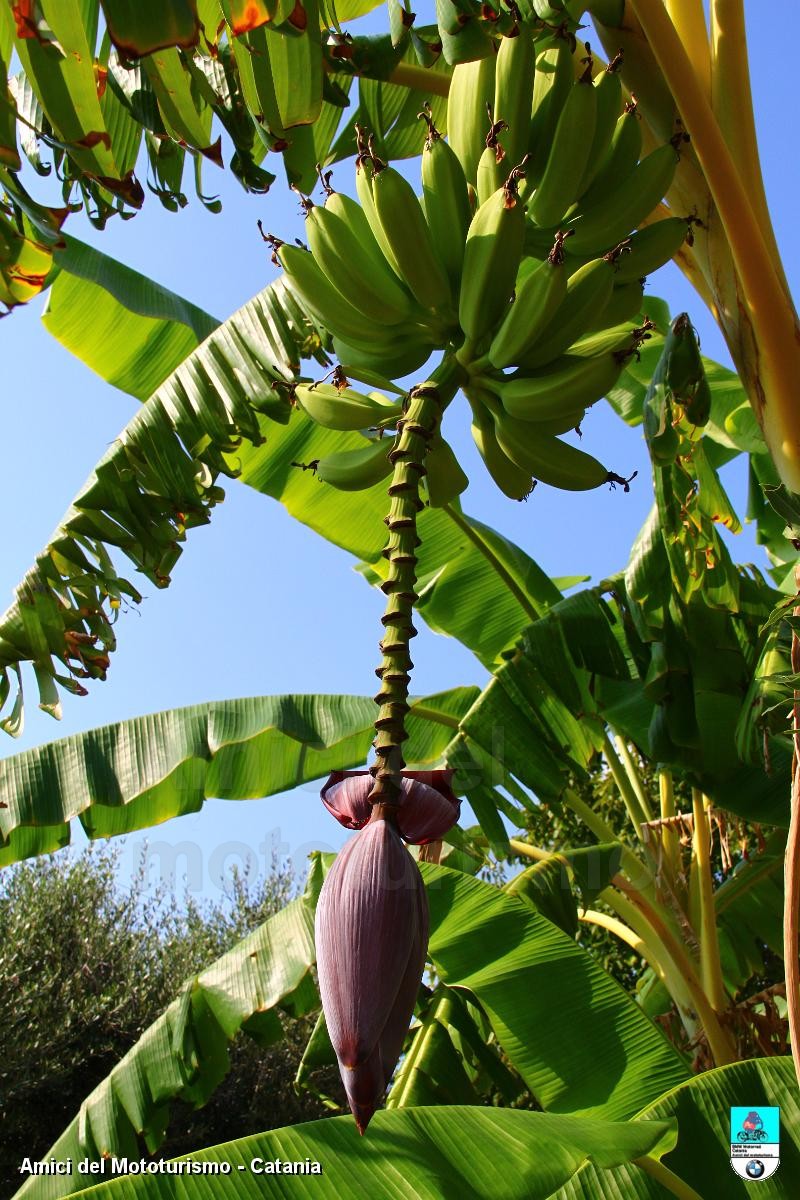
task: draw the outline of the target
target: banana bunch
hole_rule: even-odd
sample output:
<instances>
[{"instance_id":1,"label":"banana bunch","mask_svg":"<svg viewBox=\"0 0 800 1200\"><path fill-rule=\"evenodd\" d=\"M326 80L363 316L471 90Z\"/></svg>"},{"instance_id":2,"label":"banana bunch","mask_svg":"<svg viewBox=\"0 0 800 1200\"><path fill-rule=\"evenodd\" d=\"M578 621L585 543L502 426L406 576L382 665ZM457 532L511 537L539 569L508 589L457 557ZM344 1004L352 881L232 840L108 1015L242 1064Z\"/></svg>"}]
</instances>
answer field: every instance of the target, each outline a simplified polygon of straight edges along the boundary
<instances>
[{"instance_id":1,"label":"banana bunch","mask_svg":"<svg viewBox=\"0 0 800 1200\"><path fill-rule=\"evenodd\" d=\"M578 432L587 410L614 385L626 362L650 335L653 324L647 320L640 326L621 325L579 338L566 353L532 370L518 370L508 374L490 370L474 373L464 390L473 412L473 437L491 477L504 493L513 499L525 499L537 481L569 491L590 490L606 483L622 485L627 492L630 480L615 473L588 453L561 438L572 429Z\"/></svg>"},{"instance_id":2,"label":"banana bunch","mask_svg":"<svg viewBox=\"0 0 800 1200\"><path fill-rule=\"evenodd\" d=\"M469 378L463 388L472 408L474 440L494 481L509 497L524 498L537 480L572 491L625 480L561 436L579 426L585 411L613 387L627 360L650 334L643 288L645 276L673 258L687 237L688 221L677 216L649 222L670 185L679 161L672 141L642 158L642 136L635 100L625 100L618 74L620 56L597 74L589 47L579 49L560 31L536 44L522 31L517 38L503 38L496 58L455 66L448 113L450 138L479 203L467 232L459 297L459 324L464 340L456 352Z\"/></svg>"},{"instance_id":3,"label":"banana bunch","mask_svg":"<svg viewBox=\"0 0 800 1200\"><path fill-rule=\"evenodd\" d=\"M470 207L466 180L455 152L440 136L427 112L429 130L422 158L422 200L404 176L378 158L359 128L355 199L332 190L329 173L320 176L327 197L321 206L305 198L307 247L276 242L276 257L290 284L313 317L332 335L334 352L347 373L368 383L375 377L394 379L417 371L435 350L447 347L458 336L457 301Z\"/></svg>"},{"instance_id":4,"label":"banana bunch","mask_svg":"<svg viewBox=\"0 0 800 1200\"><path fill-rule=\"evenodd\" d=\"M618 73L620 55L599 72L589 48L552 23L538 38L524 26L499 39L498 53L454 67L448 103L448 138L441 137L426 106L427 131L420 162L421 196L403 174L378 158L371 138L357 125L355 199L334 191L320 170L325 203L304 201L308 247L276 242L276 258L307 310L328 333L343 375L385 391L393 381L418 372L436 350L457 361L463 391L471 405L473 437L492 477L507 495L522 499L537 480L568 489L594 488L605 482L628 483L563 438L611 388L652 327L645 316L644 277L677 255L690 227L682 216L652 221L678 166L677 138L644 154L635 98L624 96ZM317 476L337 486L369 487L390 472L384 431L397 421L397 404L378 395L322 384L297 386L296 402L310 417L327 428L378 432L364 448L327 457L317 464ZM447 504L468 484L449 446L437 434L430 448L427 485L430 504Z\"/></svg>"}]
</instances>

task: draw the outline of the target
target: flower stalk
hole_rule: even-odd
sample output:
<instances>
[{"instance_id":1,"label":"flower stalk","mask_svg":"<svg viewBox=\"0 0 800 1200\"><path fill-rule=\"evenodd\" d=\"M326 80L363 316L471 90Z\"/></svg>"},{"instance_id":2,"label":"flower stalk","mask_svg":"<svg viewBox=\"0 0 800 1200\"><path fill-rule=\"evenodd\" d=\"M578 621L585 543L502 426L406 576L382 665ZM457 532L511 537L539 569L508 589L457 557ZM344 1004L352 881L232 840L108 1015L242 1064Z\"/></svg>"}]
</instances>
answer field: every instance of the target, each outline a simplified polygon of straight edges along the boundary
<instances>
[{"instance_id":1,"label":"flower stalk","mask_svg":"<svg viewBox=\"0 0 800 1200\"><path fill-rule=\"evenodd\" d=\"M418 867L402 843L428 844L437 858L442 838L458 818L459 803L450 787L451 771L405 772L403 747L412 661L409 654L416 580L417 516L423 505L419 494L428 447L439 426L443 407L454 397L461 377L456 361L447 355L428 381L410 390L389 456L392 468L387 546L388 574L382 586L386 599L381 663L376 672L381 681L374 744L376 761L369 771L334 772L321 791L324 806L344 826L358 831L336 858L321 889L314 921L320 993L328 1029L353 1117L362 1135L389 1086L407 1033L426 960L428 933L427 893Z\"/></svg>"},{"instance_id":2,"label":"flower stalk","mask_svg":"<svg viewBox=\"0 0 800 1200\"><path fill-rule=\"evenodd\" d=\"M379 707L373 746L377 760L371 768L374 783L369 799L372 804L397 809L402 797L402 771L405 766L402 745L406 738L405 719L409 706L408 700L410 676L413 668L409 647L410 641L416 634L412 618L416 595L416 550L420 543L417 531L417 516L423 505L420 495L420 482L425 473L425 461L429 444L439 425L443 408L453 397L459 385L459 374L456 362L447 356L428 381L411 389L398 428L395 444L389 454L394 469L388 491L391 505L385 521L389 530L389 538L383 553L389 564L387 577L380 587L388 599L382 620L385 631L380 647L382 657L376 673L382 684L374 700Z\"/></svg>"},{"instance_id":3,"label":"flower stalk","mask_svg":"<svg viewBox=\"0 0 800 1200\"><path fill-rule=\"evenodd\" d=\"M700 948L701 977L704 989L716 1011L720 1013L727 1009L728 1004L721 967L714 901L710 851L712 833L708 815L709 802L699 789L692 788L693 814L693 838L690 892L696 894L695 930Z\"/></svg>"}]
</instances>

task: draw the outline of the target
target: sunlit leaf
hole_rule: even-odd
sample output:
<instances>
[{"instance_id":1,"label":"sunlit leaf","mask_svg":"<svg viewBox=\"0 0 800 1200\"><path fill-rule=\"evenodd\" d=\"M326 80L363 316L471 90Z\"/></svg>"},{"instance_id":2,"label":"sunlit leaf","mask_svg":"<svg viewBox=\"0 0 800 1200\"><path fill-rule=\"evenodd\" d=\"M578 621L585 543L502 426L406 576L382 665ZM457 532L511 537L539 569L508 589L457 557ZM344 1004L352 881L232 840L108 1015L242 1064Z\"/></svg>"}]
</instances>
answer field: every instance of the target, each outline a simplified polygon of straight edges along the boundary
<instances>
[{"instance_id":1,"label":"sunlit leaf","mask_svg":"<svg viewBox=\"0 0 800 1200\"><path fill-rule=\"evenodd\" d=\"M110 37L118 51L127 59L134 59L171 46L187 48L196 44L199 34L199 23L195 0L173 0L167 5L161 0L101 0L102 7Z\"/></svg>"},{"instance_id":2,"label":"sunlit leaf","mask_svg":"<svg viewBox=\"0 0 800 1200\"><path fill-rule=\"evenodd\" d=\"M703 1073L657 1100L639 1115L644 1121L678 1118L679 1132L677 1147L663 1158L664 1165L678 1177L670 1192L637 1166L618 1167L608 1172L598 1172L593 1165L584 1166L570 1183L554 1194L555 1200L664 1200L668 1195L681 1195L677 1188L688 1184L700 1198L720 1197L742 1200L752 1195L752 1185L734 1175L730 1163L730 1109L738 1105L777 1106L781 1109L780 1169L774 1177L758 1181L758 1195L773 1200L787 1200L793 1193L794 1181L800 1174L800 1113L791 1058L771 1058L743 1062Z\"/></svg>"},{"instance_id":3,"label":"sunlit leaf","mask_svg":"<svg viewBox=\"0 0 800 1200\"><path fill-rule=\"evenodd\" d=\"M192 1178L192 1192L207 1189L207 1196L253 1198L284 1195L333 1200L354 1194L353 1180L375 1200L429 1200L444 1195L468 1195L476 1200L545 1200L587 1161L596 1162L601 1170L649 1154L659 1157L674 1141L674 1127L660 1122L627 1123L596 1121L509 1110L439 1106L378 1113L373 1119L368 1136L362 1139L349 1116L284 1128L192 1154L194 1162L230 1163L230 1173L212 1176L210 1187L198 1175ZM116 1179L86 1194L113 1200L165 1200L186 1186L167 1175L133 1175ZM292 1174L290 1188L275 1175L274 1161L325 1164L320 1174ZM505 1170L497 1172L498 1153Z\"/></svg>"},{"instance_id":4,"label":"sunlit leaf","mask_svg":"<svg viewBox=\"0 0 800 1200\"><path fill-rule=\"evenodd\" d=\"M688 1066L630 996L577 943L520 900L505 895L492 886L445 868L421 863L431 910L430 953L439 977L451 987L467 988L483 1007L505 1053L544 1109L617 1119L632 1116L638 1109L688 1077Z\"/></svg>"},{"instance_id":5,"label":"sunlit leaf","mask_svg":"<svg viewBox=\"0 0 800 1200\"><path fill-rule=\"evenodd\" d=\"M274 795L337 771L364 765L374 736L375 704L366 697L297 695L230 700L144 716L58 740L0 760L0 866L69 842L69 822L78 819L89 838L109 837L152 826L182 814L199 811L208 797L237 800ZM408 718L407 762L421 768L438 767L461 717L476 697L478 688L460 688L413 703Z\"/></svg>"}]
</instances>

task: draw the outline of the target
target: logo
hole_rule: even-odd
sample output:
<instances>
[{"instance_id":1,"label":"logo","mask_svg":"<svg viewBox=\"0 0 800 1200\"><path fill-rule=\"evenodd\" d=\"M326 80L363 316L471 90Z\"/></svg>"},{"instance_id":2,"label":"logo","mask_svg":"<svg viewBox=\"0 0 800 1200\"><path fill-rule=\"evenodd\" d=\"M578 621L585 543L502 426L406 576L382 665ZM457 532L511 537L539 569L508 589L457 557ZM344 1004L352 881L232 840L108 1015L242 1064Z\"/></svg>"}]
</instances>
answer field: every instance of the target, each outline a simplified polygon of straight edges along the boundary
<instances>
[{"instance_id":1,"label":"logo","mask_svg":"<svg viewBox=\"0 0 800 1200\"><path fill-rule=\"evenodd\" d=\"M740 1107L730 1108L730 1126L731 1164L736 1174L747 1181L754 1182L769 1178L777 1171L779 1165L780 1111L778 1107Z\"/></svg>"}]
</instances>

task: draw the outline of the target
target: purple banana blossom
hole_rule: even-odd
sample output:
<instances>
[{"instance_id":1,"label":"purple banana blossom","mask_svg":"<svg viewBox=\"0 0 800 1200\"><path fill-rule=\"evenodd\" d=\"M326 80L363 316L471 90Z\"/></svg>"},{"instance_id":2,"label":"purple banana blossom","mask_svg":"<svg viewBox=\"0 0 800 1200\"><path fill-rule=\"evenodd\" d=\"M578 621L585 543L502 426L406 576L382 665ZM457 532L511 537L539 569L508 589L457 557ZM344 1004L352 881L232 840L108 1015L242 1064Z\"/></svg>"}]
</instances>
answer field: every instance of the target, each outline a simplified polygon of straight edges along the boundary
<instances>
[{"instance_id":1,"label":"purple banana blossom","mask_svg":"<svg viewBox=\"0 0 800 1200\"><path fill-rule=\"evenodd\" d=\"M442 838L458 819L460 811L460 800L451 789L453 770L402 771L403 796L397 814L398 832L406 842L422 845ZM333 772L322 789L321 798L328 811L346 828L361 829L368 823L372 812L369 796L374 781L370 771L357 771Z\"/></svg>"},{"instance_id":2,"label":"purple banana blossom","mask_svg":"<svg viewBox=\"0 0 800 1200\"><path fill-rule=\"evenodd\" d=\"M351 1111L362 1135L383 1098L403 1046L425 964L428 935L428 910L426 893L418 867L405 848L392 822L376 812L365 828L345 845L328 873L319 898L316 914L316 941L319 984L323 1008Z\"/></svg>"}]
</instances>

